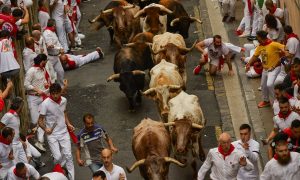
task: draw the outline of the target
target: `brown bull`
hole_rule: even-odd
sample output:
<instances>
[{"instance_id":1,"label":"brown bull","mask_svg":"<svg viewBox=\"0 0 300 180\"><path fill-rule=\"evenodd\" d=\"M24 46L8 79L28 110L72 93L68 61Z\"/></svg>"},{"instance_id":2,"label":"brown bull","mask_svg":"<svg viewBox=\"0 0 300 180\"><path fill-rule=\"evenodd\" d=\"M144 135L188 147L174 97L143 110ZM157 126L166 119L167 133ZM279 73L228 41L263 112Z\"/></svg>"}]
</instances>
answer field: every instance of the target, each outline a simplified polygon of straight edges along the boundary
<instances>
[{"instance_id":1,"label":"brown bull","mask_svg":"<svg viewBox=\"0 0 300 180\"><path fill-rule=\"evenodd\" d=\"M110 14L110 12L113 16L113 19L112 24L114 32L114 40L119 48L124 44L128 43L138 32L140 32L139 20L135 19L134 18L134 14L138 13L139 7L132 5L128 5L126 6L121 6L110 9L103 11L104 14Z\"/></svg>"},{"instance_id":2,"label":"brown bull","mask_svg":"<svg viewBox=\"0 0 300 180\"><path fill-rule=\"evenodd\" d=\"M172 163L179 165L180 167L184 167L185 165L174 159L169 157L171 144L170 141L170 136L168 132L165 128L163 123L159 122L147 118L142 120L140 124L135 127L132 142L132 147L134 155L137 160L132 166L131 168L127 168L127 172L131 172L137 167L139 167L140 172L142 176L145 180L167 180L168 178L169 165Z\"/></svg>"}]
</instances>

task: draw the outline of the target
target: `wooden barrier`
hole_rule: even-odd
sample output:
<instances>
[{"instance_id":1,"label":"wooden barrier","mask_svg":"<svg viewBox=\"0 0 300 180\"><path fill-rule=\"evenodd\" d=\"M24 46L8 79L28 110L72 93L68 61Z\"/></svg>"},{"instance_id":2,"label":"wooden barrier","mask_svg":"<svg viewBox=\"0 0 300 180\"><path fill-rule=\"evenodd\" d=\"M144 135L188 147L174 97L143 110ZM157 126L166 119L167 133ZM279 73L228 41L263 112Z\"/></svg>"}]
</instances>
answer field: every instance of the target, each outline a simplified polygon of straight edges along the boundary
<instances>
[{"instance_id":1,"label":"wooden barrier","mask_svg":"<svg viewBox=\"0 0 300 180\"><path fill-rule=\"evenodd\" d=\"M300 35L300 4L300 0L280 0L280 6L282 9L286 9L288 12L288 24L292 26L295 33L299 35Z\"/></svg>"}]
</instances>

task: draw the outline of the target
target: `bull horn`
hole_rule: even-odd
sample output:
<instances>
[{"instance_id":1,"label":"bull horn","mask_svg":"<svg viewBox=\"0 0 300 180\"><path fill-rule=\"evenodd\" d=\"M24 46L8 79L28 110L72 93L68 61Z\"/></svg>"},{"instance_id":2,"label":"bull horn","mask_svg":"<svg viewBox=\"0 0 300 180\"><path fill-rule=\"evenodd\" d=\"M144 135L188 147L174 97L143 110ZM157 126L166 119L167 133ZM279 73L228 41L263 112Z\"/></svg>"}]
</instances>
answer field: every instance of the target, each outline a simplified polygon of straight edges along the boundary
<instances>
[{"instance_id":1,"label":"bull horn","mask_svg":"<svg viewBox=\"0 0 300 180\"><path fill-rule=\"evenodd\" d=\"M88 22L92 24L93 23L94 23L100 18L101 14L101 13L93 19L92 20L88 19Z\"/></svg>"},{"instance_id":2,"label":"bull horn","mask_svg":"<svg viewBox=\"0 0 300 180\"><path fill-rule=\"evenodd\" d=\"M182 87L178 85L168 85L168 88L171 89L180 89Z\"/></svg>"},{"instance_id":3,"label":"bull horn","mask_svg":"<svg viewBox=\"0 0 300 180\"><path fill-rule=\"evenodd\" d=\"M149 89L144 92L143 91L143 95L147 95L156 90L154 89L156 88L151 88Z\"/></svg>"},{"instance_id":4,"label":"bull horn","mask_svg":"<svg viewBox=\"0 0 300 180\"><path fill-rule=\"evenodd\" d=\"M108 9L101 12L104 14L113 12L113 11L112 7L111 9Z\"/></svg>"},{"instance_id":5,"label":"bull horn","mask_svg":"<svg viewBox=\"0 0 300 180\"><path fill-rule=\"evenodd\" d=\"M128 47L132 47L137 43L126 43L128 44L124 44L123 46Z\"/></svg>"},{"instance_id":6,"label":"bull horn","mask_svg":"<svg viewBox=\"0 0 300 180\"><path fill-rule=\"evenodd\" d=\"M136 168L141 165L145 163L145 159L141 159L141 160L135 162L130 168L126 167L127 171L130 173Z\"/></svg>"},{"instance_id":7,"label":"bull horn","mask_svg":"<svg viewBox=\"0 0 300 180\"><path fill-rule=\"evenodd\" d=\"M132 71L133 75L145 75L145 72L140 70L134 70Z\"/></svg>"},{"instance_id":8,"label":"bull horn","mask_svg":"<svg viewBox=\"0 0 300 180\"><path fill-rule=\"evenodd\" d=\"M175 122L167 122L169 123L164 123L165 128L166 127L170 126L174 126L175 124Z\"/></svg>"},{"instance_id":9,"label":"bull horn","mask_svg":"<svg viewBox=\"0 0 300 180\"><path fill-rule=\"evenodd\" d=\"M183 47L179 47L180 50L188 52L192 50L195 46L197 44L198 40L195 40L194 44L189 48Z\"/></svg>"},{"instance_id":10,"label":"bull horn","mask_svg":"<svg viewBox=\"0 0 300 180\"><path fill-rule=\"evenodd\" d=\"M178 22L179 22L179 18L176 18L172 20L170 24L171 28L172 27Z\"/></svg>"},{"instance_id":11,"label":"bull horn","mask_svg":"<svg viewBox=\"0 0 300 180\"><path fill-rule=\"evenodd\" d=\"M176 164L181 167L185 167L186 165L187 164L183 164L181 163L177 160L173 158L169 157L164 157L164 159L167 163L168 162Z\"/></svg>"},{"instance_id":12,"label":"bull horn","mask_svg":"<svg viewBox=\"0 0 300 180\"><path fill-rule=\"evenodd\" d=\"M203 126L195 123L192 123L192 127L200 130L204 128Z\"/></svg>"},{"instance_id":13,"label":"bull horn","mask_svg":"<svg viewBox=\"0 0 300 180\"><path fill-rule=\"evenodd\" d=\"M202 24L203 22L199 19L195 17L190 16L190 19L199 23Z\"/></svg>"},{"instance_id":14,"label":"bull horn","mask_svg":"<svg viewBox=\"0 0 300 180\"><path fill-rule=\"evenodd\" d=\"M110 76L107 80L108 83L110 81L116 79L120 77L120 76L119 72L118 74L114 74Z\"/></svg>"},{"instance_id":15,"label":"bull horn","mask_svg":"<svg viewBox=\"0 0 300 180\"><path fill-rule=\"evenodd\" d=\"M140 10L134 15L134 18L136 18L142 15L145 11L144 9Z\"/></svg>"},{"instance_id":16,"label":"bull horn","mask_svg":"<svg viewBox=\"0 0 300 180\"><path fill-rule=\"evenodd\" d=\"M160 6L160 10L165 12L169 14L172 14L174 12L169 9L163 6Z\"/></svg>"},{"instance_id":17,"label":"bull horn","mask_svg":"<svg viewBox=\"0 0 300 180\"><path fill-rule=\"evenodd\" d=\"M134 8L136 6L134 5L127 5L122 7L124 8L122 9L127 9Z\"/></svg>"}]
</instances>

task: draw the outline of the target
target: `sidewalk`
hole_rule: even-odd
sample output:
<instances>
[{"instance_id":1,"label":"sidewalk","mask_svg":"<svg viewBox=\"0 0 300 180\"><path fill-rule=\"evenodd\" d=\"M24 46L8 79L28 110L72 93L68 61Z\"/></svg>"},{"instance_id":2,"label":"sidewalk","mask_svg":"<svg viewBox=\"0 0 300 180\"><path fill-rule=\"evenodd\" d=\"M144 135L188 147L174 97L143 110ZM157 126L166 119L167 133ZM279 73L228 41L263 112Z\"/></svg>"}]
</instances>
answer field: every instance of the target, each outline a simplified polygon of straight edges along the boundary
<instances>
[{"instance_id":1,"label":"sidewalk","mask_svg":"<svg viewBox=\"0 0 300 180\"><path fill-rule=\"evenodd\" d=\"M266 108L258 109L257 104L261 99L261 92L257 90L260 85L260 78L256 79L248 79L245 74L244 64L239 60L242 55L237 55L233 64L233 68L235 72L235 76L231 77L227 76L228 69L226 65L222 72L214 79L215 92L219 102L219 106L221 113L223 125L221 129L225 132L229 132L233 137L239 138L239 126L243 123L249 123L253 128L253 137L261 144L261 166L264 167L268 160L267 155L267 146L263 146L260 141L261 137L265 138L268 133L272 130L273 124L272 117L273 119L273 112L271 108ZM229 42L242 47L244 43L249 43L246 38L240 38L235 35L235 30L239 24L243 16L244 5L241 1L237 1L236 6L236 21L233 23L222 23L222 17L220 8L217 0L207 0L199 2L200 6L200 17L205 20L203 16L207 15L211 23L212 34L219 34L222 36L223 42ZM207 6L207 12L203 10L202 6ZM224 96L224 93L227 101L224 101L224 98L218 98ZM209 36L204 37L208 38ZM228 117L230 118L223 118Z\"/></svg>"}]
</instances>

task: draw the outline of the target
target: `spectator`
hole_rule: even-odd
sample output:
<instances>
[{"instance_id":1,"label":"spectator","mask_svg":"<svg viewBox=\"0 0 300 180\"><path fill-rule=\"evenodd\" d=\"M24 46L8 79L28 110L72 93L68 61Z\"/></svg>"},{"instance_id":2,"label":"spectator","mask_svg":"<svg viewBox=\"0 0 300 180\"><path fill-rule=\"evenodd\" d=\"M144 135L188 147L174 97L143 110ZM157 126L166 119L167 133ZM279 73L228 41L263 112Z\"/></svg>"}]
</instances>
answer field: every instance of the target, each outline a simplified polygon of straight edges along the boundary
<instances>
[{"instance_id":1,"label":"spectator","mask_svg":"<svg viewBox=\"0 0 300 180\"><path fill-rule=\"evenodd\" d=\"M35 180L39 180L40 176L39 172L31 165L26 163L20 162L17 163L17 164L9 169L6 178L8 180L16 180L33 178Z\"/></svg>"},{"instance_id":2,"label":"spectator","mask_svg":"<svg viewBox=\"0 0 300 180\"><path fill-rule=\"evenodd\" d=\"M264 70L263 68L261 83L263 99L263 101L258 104L258 107L261 108L265 107L270 106L270 100L274 101L274 83L277 76L280 71L280 54L284 49L284 45L281 44L276 42L272 42L271 40L267 38L267 32L263 31L258 31L257 34L257 38L260 44L256 49L255 53L254 54L249 61L246 66L246 72L250 70L250 67L258 58L261 54L261 58L263 65Z\"/></svg>"},{"instance_id":3,"label":"spectator","mask_svg":"<svg viewBox=\"0 0 300 180\"><path fill-rule=\"evenodd\" d=\"M8 81L7 85L4 91L2 92L1 88L0 91L0 112L3 110L5 106L5 102L4 101L9 94L13 87L13 85L12 81Z\"/></svg>"},{"instance_id":4,"label":"spectator","mask_svg":"<svg viewBox=\"0 0 300 180\"><path fill-rule=\"evenodd\" d=\"M288 146L286 141L280 141L278 142L277 142L275 151L276 153L275 155L266 165L263 172L260 177L261 180L279 179L283 179L296 180L300 179L300 154L295 152L291 152L288 150Z\"/></svg>"},{"instance_id":5,"label":"spectator","mask_svg":"<svg viewBox=\"0 0 300 180\"><path fill-rule=\"evenodd\" d=\"M70 137L68 133L68 128L70 131L74 131L74 126L70 122L67 113L66 108L67 102L66 98L61 96L62 92L62 87L57 83L55 83L50 86L50 97L44 100L41 105L40 114L38 122L39 126L45 131L50 149L54 159L54 164L60 164L64 165L65 163L69 174L68 175L70 180L74 180L75 178L74 173L75 175L71 146Z\"/></svg>"},{"instance_id":6,"label":"spectator","mask_svg":"<svg viewBox=\"0 0 300 180\"><path fill-rule=\"evenodd\" d=\"M38 55L35 51L35 45L34 45L35 43L33 38L29 36L26 36L25 39L25 48L24 48L22 53L23 57L23 61L25 72L27 72L30 68L34 66L34 58Z\"/></svg>"},{"instance_id":7,"label":"spectator","mask_svg":"<svg viewBox=\"0 0 300 180\"><path fill-rule=\"evenodd\" d=\"M85 55L79 55L63 54L59 56L62 65L65 71L66 70L72 70L77 68L83 66L83 65L96 60L100 58L101 59L105 58L104 57L104 54L101 48L97 46L96 51L94 51Z\"/></svg>"},{"instance_id":8,"label":"spectator","mask_svg":"<svg viewBox=\"0 0 300 180\"><path fill-rule=\"evenodd\" d=\"M288 99L283 97L284 98L279 99L279 104L280 112L273 118L274 126L273 130L272 130L267 139L263 140L263 142L265 145L269 143L274 138L277 133L282 131L285 129L290 127L292 122L296 119L300 119L300 117L298 113L291 111L291 108Z\"/></svg>"},{"instance_id":9,"label":"spectator","mask_svg":"<svg viewBox=\"0 0 300 180\"><path fill-rule=\"evenodd\" d=\"M224 62L223 55L225 56L225 59L229 69L228 75L233 75L234 73L232 69L232 66L228 47L223 43L222 44L222 39L220 35L216 35L212 38L209 38L202 41L196 44L196 47L202 54L199 64L199 65L194 68L193 73L196 75L200 73L202 66L208 62L208 59L210 59L209 73L212 75L216 75L217 70L222 66Z\"/></svg>"},{"instance_id":10,"label":"spectator","mask_svg":"<svg viewBox=\"0 0 300 180\"><path fill-rule=\"evenodd\" d=\"M32 37L34 40L34 49L37 54L44 54L48 55L47 48L45 40L42 35L41 31L37 30L33 30L32 33Z\"/></svg>"},{"instance_id":11,"label":"spectator","mask_svg":"<svg viewBox=\"0 0 300 180\"><path fill-rule=\"evenodd\" d=\"M94 124L94 117L93 115L88 113L83 116L84 128L79 131L78 138L79 142L76 151L76 157L77 161L80 166L86 165L90 168L93 173L95 172L102 167L101 157L100 156L101 152L105 147L105 145L104 140L105 140L108 146L113 152L117 152L119 150L118 149L114 147L112 140L108 135L106 131L100 126ZM85 160L82 160L81 155L82 150L85 154Z\"/></svg>"},{"instance_id":12,"label":"spectator","mask_svg":"<svg viewBox=\"0 0 300 180\"><path fill-rule=\"evenodd\" d=\"M109 149L103 149L101 153L101 159L102 157L103 166L98 170L105 172L107 180L127 180L126 175L126 174L123 168L119 166L112 163L113 158L112 153L113 152Z\"/></svg>"},{"instance_id":13,"label":"spectator","mask_svg":"<svg viewBox=\"0 0 300 180\"><path fill-rule=\"evenodd\" d=\"M296 152L300 153L300 120L298 119L297 119L293 121L290 128L286 128L283 132L288 135L289 138L288 139L289 147L291 147L290 151Z\"/></svg>"},{"instance_id":14,"label":"spectator","mask_svg":"<svg viewBox=\"0 0 300 180\"><path fill-rule=\"evenodd\" d=\"M211 171L210 178L214 180L219 179L234 179L236 178L239 171L242 167L246 170L251 172L254 168L253 164L246 158L244 154L235 148L231 143L231 139L230 135L226 133L222 133L219 138L219 146L216 148L210 149L207 155L207 157L205 161L201 167L198 173L198 180L202 180L204 179L207 172L211 169ZM233 165L228 167L228 164L229 164ZM235 166L234 168L232 166Z\"/></svg>"},{"instance_id":15,"label":"spectator","mask_svg":"<svg viewBox=\"0 0 300 180\"><path fill-rule=\"evenodd\" d=\"M8 127L4 127L1 132L0 141L0 179L4 179L4 178L7 174L8 170L14 165L13 163L13 159L14 159L12 147L11 145L14 138L15 133L13 129L13 128Z\"/></svg>"},{"instance_id":16,"label":"spectator","mask_svg":"<svg viewBox=\"0 0 300 180\"><path fill-rule=\"evenodd\" d=\"M265 24L262 29L268 33L268 38L269 38L274 41L281 43L285 42L284 41L284 34L283 27L281 23L275 16L268 14L265 17Z\"/></svg>"},{"instance_id":17,"label":"spectator","mask_svg":"<svg viewBox=\"0 0 300 180\"><path fill-rule=\"evenodd\" d=\"M46 6L46 0L38 0L38 20L40 24L42 32L43 31L45 31L43 30L47 27L47 23L50 18L49 12Z\"/></svg>"},{"instance_id":18,"label":"spectator","mask_svg":"<svg viewBox=\"0 0 300 180\"><path fill-rule=\"evenodd\" d=\"M279 101L280 99L286 97L284 98L288 98L289 103L292 108L294 107L297 101L297 99L292 96L288 95L285 91L285 89L283 85L282 84L279 84L275 85L274 89L275 99L273 103L273 108L274 116L278 115L279 111L280 113Z\"/></svg>"},{"instance_id":19,"label":"spectator","mask_svg":"<svg viewBox=\"0 0 300 180\"><path fill-rule=\"evenodd\" d=\"M287 24L284 28L285 36L285 40L286 48L285 46L287 58L291 61L288 62L292 63L294 58L300 58L300 49L299 40L298 36L294 33L292 27L288 25Z\"/></svg>"},{"instance_id":20,"label":"spectator","mask_svg":"<svg viewBox=\"0 0 300 180\"><path fill-rule=\"evenodd\" d=\"M268 11L270 15L273 15L281 21L281 23L284 23L284 11L280 8L277 7L275 2L275 5L273 0L266 0L265 2L265 6Z\"/></svg>"},{"instance_id":21,"label":"spectator","mask_svg":"<svg viewBox=\"0 0 300 180\"><path fill-rule=\"evenodd\" d=\"M295 58L292 64L292 66L291 70L284 79L282 85L283 83L284 88L285 88L287 93L292 96L293 96L293 85L297 83L298 75L299 74L300 76L300 58Z\"/></svg>"},{"instance_id":22,"label":"spectator","mask_svg":"<svg viewBox=\"0 0 300 180\"><path fill-rule=\"evenodd\" d=\"M105 173L103 171L99 170L94 173L93 174L93 179L91 180L107 180L106 177Z\"/></svg>"},{"instance_id":23,"label":"spectator","mask_svg":"<svg viewBox=\"0 0 300 180\"><path fill-rule=\"evenodd\" d=\"M248 171L243 168L245 167L240 168L237 177L238 180L242 180L246 179L248 180L252 179L255 180L259 179L259 175L258 164L260 147L258 142L251 138L251 127L247 124L242 124L240 127L240 137L241 139L236 141L232 143L234 147L244 153L250 161L254 166L254 168L252 171Z\"/></svg>"},{"instance_id":24,"label":"spectator","mask_svg":"<svg viewBox=\"0 0 300 180\"><path fill-rule=\"evenodd\" d=\"M49 62L52 64L53 68L57 74L57 82L62 86L63 86L64 72L62 65L59 59L59 55L60 53L63 54L64 52L62 45L61 45L55 32L55 20L53 19L49 19L47 25L47 26L43 33L43 37L45 38L46 45L49 58Z\"/></svg>"}]
</instances>

